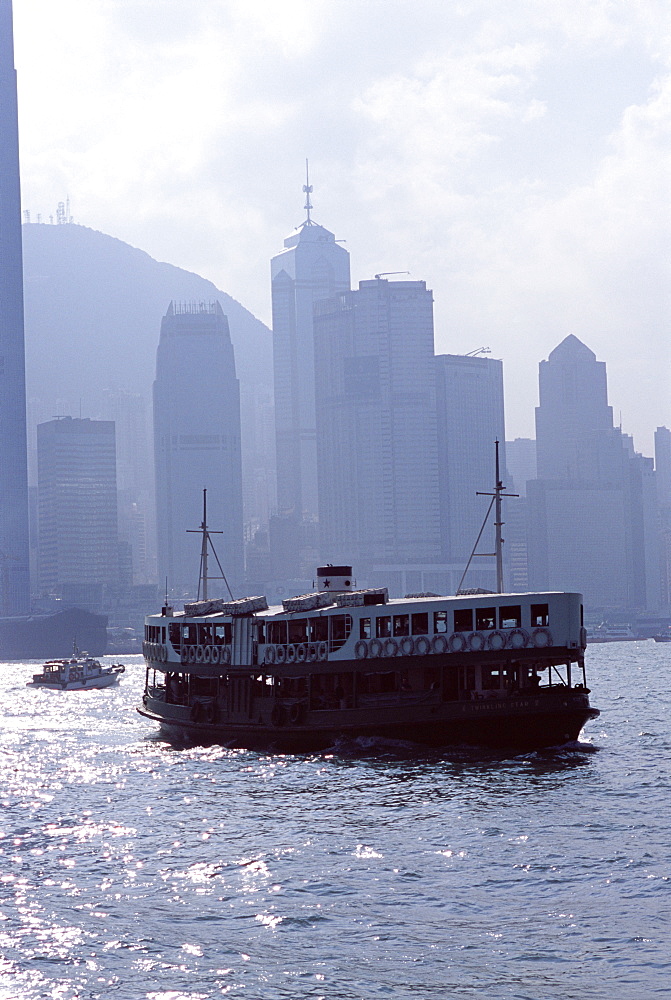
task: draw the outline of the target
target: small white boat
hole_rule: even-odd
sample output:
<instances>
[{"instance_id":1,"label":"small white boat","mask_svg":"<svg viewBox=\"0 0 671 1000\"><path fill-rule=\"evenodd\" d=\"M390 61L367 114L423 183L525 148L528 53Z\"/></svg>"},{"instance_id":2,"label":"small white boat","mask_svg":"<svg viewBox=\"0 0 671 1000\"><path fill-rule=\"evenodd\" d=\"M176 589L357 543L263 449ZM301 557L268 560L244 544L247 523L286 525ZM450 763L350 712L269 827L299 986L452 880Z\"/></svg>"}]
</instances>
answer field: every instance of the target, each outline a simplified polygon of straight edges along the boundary
<instances>
[{"instance_id":1,"label":"small white boat","mask_svg":"<svg viewBox=\"0 0 671 1000\"><path fill-rule=\"evenodd\" d=\"M33 675L33 680L26 685L56 690L81 690L105 688L118 682L120 675L126 670L123 664L113 664L106 668L101 662L85 653L79 654L75 652L71 658L50 660L44 663L41 673Z\"/></svg>"}]
</instances>

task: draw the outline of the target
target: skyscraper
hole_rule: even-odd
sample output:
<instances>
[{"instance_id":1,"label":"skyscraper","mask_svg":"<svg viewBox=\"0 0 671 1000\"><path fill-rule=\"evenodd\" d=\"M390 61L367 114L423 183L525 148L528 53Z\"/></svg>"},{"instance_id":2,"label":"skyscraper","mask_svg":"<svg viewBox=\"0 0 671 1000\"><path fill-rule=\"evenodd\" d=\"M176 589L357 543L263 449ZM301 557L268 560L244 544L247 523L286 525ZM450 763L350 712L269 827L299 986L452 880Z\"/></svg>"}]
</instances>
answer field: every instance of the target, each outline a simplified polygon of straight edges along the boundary
<instances>
[{"instance_id":1,"label":"skyscraper","mask_svg":"<svg viewBox=\"0 0 671 1000\"><path fill-rule=\"evenodd\" d=\"M388 583L396 567L440 562L440 538L434 358L433 298L424 281L394 281L378 278L360 282L358 289L315 304L315 344L321 557L335 563L353 564L360 575L386 571Z\"/></svg>"},{"instance_id":2,"label":"skyscraper","mask_svg":"<svg viewBox=\"0 0 671 1000\"><path fill-rule=\"evenodd\" d=\"M0 0L0 616L28 611L30 604L27 466L23 292L16 74L14 67L12 9L11 0Z\"/></svg>"},{"instance_id":3,"label":"skyscraper","mask_svg":"<svg viewBox=\"0 0 671 1000\"><path fill-rule=\"evenodd\" d=\"M239 597L243 574L242 474L240 432L240 393L228 323L219 302L182 304L172 302L161 324L154 387L154 431L159 578L161 585L167 579L170 592L195 594L197 588L200 550L198 539L186 531L198 528L202 518L202 490L207 489L209 528L222 533L214 537L217 554L235 597ZM227 595L224 582L210 585L210 595Z\"/></svg>"},{"instance_id":4,"label":"skyscraper","mask_svg":"<svg viewBox=\"0 0 671 1000\"><path fill-rule=\"evenodd\" d=\"M39 424L37 431L40 589L46 594L75 598L76 603L101 604L104 588L117 588L119 581L119 545L117 521L117 496L115 430L114 422L66 417Z\"/></svg>"},{"instance_id":5,"label":"skyscraper","mask_svg":"<svg viewBox=\"0 0 671 1000\"><path fill-rule=\"evenodd\" d=\"M441 524L444 561L460 564L465 568L490 504L490 497L476 494L491 492L495 479L495 441L500 441L500 467L504 476L506 467L503 383L503 366L500 360L468 355L440 355L436 357L436 378L441 505ZM496 587L496 564L494 558L477 558L472 564L463 586ZM490 517L478 548L479 552L494 553L494 518Z\"/></svg>"},{"instance_id":6,"label":"skyscraper","mask_svg":"<svg viewBox=\"0 0 671 1000\"><path fill-rule=\"evenodd\" d=\"M304 514L316 516L318 511L313 316L314 302L350 290L349 253L335 239L334 234L312 221L309 182L306 187L306 221L284 241L284 249L274 256L271 261L275 410L277 465L277 500L280 513L291 512L300 519Z\"/></svg>"}]
</instances>

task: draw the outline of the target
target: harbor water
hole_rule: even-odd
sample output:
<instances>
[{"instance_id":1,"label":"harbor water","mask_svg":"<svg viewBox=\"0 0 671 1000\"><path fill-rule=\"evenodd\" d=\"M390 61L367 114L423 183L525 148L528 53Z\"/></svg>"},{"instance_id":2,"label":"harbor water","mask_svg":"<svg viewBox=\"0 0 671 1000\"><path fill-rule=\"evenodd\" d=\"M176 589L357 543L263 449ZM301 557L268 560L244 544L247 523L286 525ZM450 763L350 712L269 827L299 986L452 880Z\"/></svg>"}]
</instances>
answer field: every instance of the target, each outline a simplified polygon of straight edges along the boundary
<instances>
[{"instance_id":1,"label":"harbor water","mask_svg":"<svg viewBox=\"0 0 671 1000\"><path fill-rule=\"evenodd\" d=\"M572 746L514 756L461 748L438 753L409 745L363 742L338 745L319 755L285 756L216 747L181 748L169 745L137 712L145 673L140 657L129 657L119 687L90 692L48 692L25 687L36 665L6 663L1 668L0 999L208 1000L212 998L363 1000L371 998L482 998L486 1000L637 1000L671 996L671 646L646 640L590 646L587 661L592 703L603 712Z\"/></svg>"}]
</instances>

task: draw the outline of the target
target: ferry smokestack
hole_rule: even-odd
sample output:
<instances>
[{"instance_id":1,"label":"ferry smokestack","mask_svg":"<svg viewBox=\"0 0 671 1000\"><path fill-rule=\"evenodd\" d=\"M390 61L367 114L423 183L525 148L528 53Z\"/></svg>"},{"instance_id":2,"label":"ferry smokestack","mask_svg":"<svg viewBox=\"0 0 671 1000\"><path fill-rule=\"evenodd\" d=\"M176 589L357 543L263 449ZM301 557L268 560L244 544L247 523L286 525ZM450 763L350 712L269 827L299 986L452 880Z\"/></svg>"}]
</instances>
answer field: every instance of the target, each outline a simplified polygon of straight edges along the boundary
<instances>
[{"instance_id":1,"label":"ferry smokestack","mask_svg":"<svg viewBox=\"0 0 671 1000\"><path fill-rule=\"evenodd\" d=\"M351 591L353 585L352 566L342 565L335 566L328 564L329 565L317 568L317 590L321 592L325 591L335 593L340 592Z\"/></svg>"}]
</instances>

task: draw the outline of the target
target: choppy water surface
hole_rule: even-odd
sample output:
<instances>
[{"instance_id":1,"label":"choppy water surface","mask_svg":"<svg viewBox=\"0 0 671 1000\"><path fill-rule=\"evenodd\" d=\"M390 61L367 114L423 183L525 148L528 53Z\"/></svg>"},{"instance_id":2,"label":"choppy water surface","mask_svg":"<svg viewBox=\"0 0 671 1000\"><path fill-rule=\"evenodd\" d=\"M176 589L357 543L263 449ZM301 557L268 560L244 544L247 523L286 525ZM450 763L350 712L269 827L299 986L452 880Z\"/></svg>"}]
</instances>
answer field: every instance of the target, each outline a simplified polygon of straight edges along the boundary
<instances>
[{"instance_id":1,"label":"choppy water surface","mask_svg":"<svg viewBox=\"0 0 671 1000\"><path fill-rule=\"evenodd\" d=\"M213 997L286 998L531 998L535 1000L668 997L671 992L671 647L639 641L591 647L587 658L593 700L603 715L586 728L581 745L509 758L469 750L435 754L409 747L352 744L315 756L281 756L218 748L174 749L158 737L152 725L136 714L144 670L133 656L119 688L96 692L42 692L24 687L34 666L5 664L0 673L2 759L0 869L1 998L200 1000Z\"/></svg>"}]
</instances>

